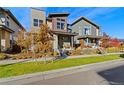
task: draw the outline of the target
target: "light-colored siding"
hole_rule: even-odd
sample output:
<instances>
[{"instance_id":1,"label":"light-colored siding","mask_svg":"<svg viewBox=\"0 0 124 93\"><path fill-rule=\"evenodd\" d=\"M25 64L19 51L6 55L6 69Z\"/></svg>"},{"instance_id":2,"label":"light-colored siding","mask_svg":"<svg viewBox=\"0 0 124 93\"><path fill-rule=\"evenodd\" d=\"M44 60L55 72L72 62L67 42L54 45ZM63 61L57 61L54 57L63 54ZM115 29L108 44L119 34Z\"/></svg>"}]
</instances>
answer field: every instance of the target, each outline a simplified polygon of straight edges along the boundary
<instances>
[{"instance_id":1,"label":"light-colored siding","mask_svg":"<svg viewBox=\"0 0 124 93\"><path fill-rule=\"evenodd\" d=\"M90 35L95 36L99 33L99 29L94 26L91 24L83 20L82 20L78 22L72 26L72 32L80 33L78 34L81 36L85 35L84 34L84 30L83 30L85 26L87 26L91 27L90 34Z\"/></svg>"},{"instance_id":2,"label":"light-colored siding","mask_svg":"<svg viewBox=\"0 0 124 93\"><path fill-rule=\"evenodd\" d=\"M43 24L47 23L46 22L45 11L35 9L31 8L31 31L35 31L40 29L40 27L38 27L34 26L33 21L34 19L43 20Z\"/></svg>"},{"instance_id":3,"label":"light-colored siding","mask_svg":"<svg viewBox=\"0 0 124 93\"><path fill-rule=\"evenodd\" d=\"M85 36L84 35L84 28L85 26L89 26L91 30L90 31L90 35L92 36L96 36L100 35L100 33L99 29L95 27L95 26L84 20L82 20L78 22L72 26L72 32L75 32L79 34L79 36ZM78 35L77 37L76 35L74 38L74 42L77 44L79 44L79 40L77 40Z\"/></svg>"},{"instance_id":4,"label":"light-colored siding","mask_svg":"<svg viewBox=\"0 0 124 93\"><path fill-rule=\"evenodd\" d=\"M21 29L19 25L7 14L5 15L6 19L6 24L5 24L7 27L7 20L9 23L9 28L16 32L20 31ZM8 16L9 18L10 19L7 18Z\"/></svg>"},{"instance_id":5,"label":"light-colored siding","mask_svg":"<svg viewBox=\"0 0 124 93\"><path fill-rule=\"evenodd\" d=\"M5 20L5 15L1 13L0 14L0 25L5 25L5 22L2 22L2 20Z\"/></svg>"},{"instance_id":6,"label":"light-colored siding","mask_svg":"<svg viewBox=\"0 0 124 93\"><path fill-rule=\"evenodd\" d=\"M51 21L47 21L48 28L49 27L52 31L52 22Z\"/></svg>"}]
</instances>

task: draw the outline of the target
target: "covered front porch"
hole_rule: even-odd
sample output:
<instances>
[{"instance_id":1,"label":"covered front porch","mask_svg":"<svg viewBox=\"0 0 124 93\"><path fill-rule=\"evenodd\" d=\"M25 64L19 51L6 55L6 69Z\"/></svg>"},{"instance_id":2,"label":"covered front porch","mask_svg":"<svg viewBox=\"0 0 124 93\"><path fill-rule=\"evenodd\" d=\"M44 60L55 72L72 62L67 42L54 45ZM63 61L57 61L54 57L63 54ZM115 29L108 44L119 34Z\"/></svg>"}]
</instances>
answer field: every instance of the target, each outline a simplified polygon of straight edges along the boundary
<instances>
[{"instance_id":1,"label":"covered front porch","mask_svg":"<svg viewBox=\"0 0 124 93\"><path fill-rule=\"evenodd\" d=\"M53 39L54 37L53 46L54 51L58 51L62 49L69 50L73 49L74 47L74 36L77 34L65 32L56 31L56 33L54 30L54 32Z\"/></svg>"},{"instance_id":2,"label":"covered front porch","mask_svg":"<svg viewBox=\"0 0 124 93\"><path fill-rule=\"evenodd\" d=\"M84 44L84 46L94 47L98 47L99 45L99 41L101 37L97 37L93 36L95 37L91 36L93 37L90 36L88 37L81 37L77 39Z\"/></svg>"},{"instance_id":3,"label":"covered front porch","mask_svg":"<svg viewBox=\"0 0 124 93\"><path fill-rule=\"evenodd\" d=\"M12 35L13 31L6 27L2 25L0 25L0 51L4 52L5 51L9 48L9 49L12 48Z\"/></svg>"}]
</instances>

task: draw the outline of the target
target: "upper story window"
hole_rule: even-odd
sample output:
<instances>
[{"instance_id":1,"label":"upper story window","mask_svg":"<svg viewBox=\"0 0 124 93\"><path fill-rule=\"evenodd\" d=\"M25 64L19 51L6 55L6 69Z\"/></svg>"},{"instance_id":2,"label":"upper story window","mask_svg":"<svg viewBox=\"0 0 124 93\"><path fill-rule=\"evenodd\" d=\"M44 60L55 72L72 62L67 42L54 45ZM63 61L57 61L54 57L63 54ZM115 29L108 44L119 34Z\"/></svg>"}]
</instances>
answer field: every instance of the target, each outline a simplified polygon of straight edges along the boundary
<instances>
[{"instance_id":1,"label":"upper story window","mask_svg":"<svg viewBox=\"0 0 124 93\"><path fill-rule=\"evenodd\" d=\"M63 31L65 27L65 23L61 23L61 28Z\"/></svg>"},{"instance_id":2,"label":"upper story window","mask_svg":"<svg viewBox=\"0 0 124 93\"><path fill-rule=\"evenodd\" d=\"M90 35L90 26L85 26L84 29L84 35Z\"/></svg>"},{"instance_id":3,"label":"upper story window","mask_svg":"<svg viewBox=\"0 0 124 93\"><path fill-rule=\"evenodd\" d=\"M60 29L61 27L60 22L57 22L57 29Z\"/></svg>"},{"instance_id":4,"label":"upper story window","mask_svg":"<svg viewBox=\"0 0 124 93\"><path fill-rule=\"evenodd\" d=\"M38 26L38 19L34 19L33 22L34 26Z\"/></svg>"},{"instance_id":5,"label":"upper story window","mask_svg":"<svg viewBox=\"0 0 124 93\"><path fill-rule=\"evenodd\" d=\"M9 27L10 23L9 25L9 21L7 21L7 27Z\"/></svg>"},{"instance_id":6,"label":"upper story window","mask_svg":"<svg viewBox=\"0 0 124 93\"><path fill-rule=\"evenodd\" d=\"M57 29L58 29L64 30L65 28L65 23L66 25L65 20L66 19L63 19L57 18Z\"/></svg>"},{"instance_id":7,"label":"upper story window","mask_svg":"<svg viewBox=\"0 0 124 93\"><path fill-rule=\"evenodd\" d=\"M57 18L57 21L60 21L60 18Z\"/></svg>"},{"instance_id":8,"label":"upper story window","mask_svg":"<svg viewBox=\"0 0 124 93\"><path fill-rule=\"evenodd\" d=\"M39 27L43 24L43 20L38 19L34 19L33 22L34 26L39 26Z\"/></svg>"},{"instance_id":9,"label":"upper story window","mask_svg":"<svg viewBox=\"0 0 124 93\"><path fill-rule=\"evenodd\" d=\"M39 27L43 24L43 20L39 20Z\"/></svg>"},{"instance_id":10,"label":"upper story window","mask_svg":"<svg viewBox=\"0 0 124 93\"><path fill-rule=\"evenodd\" d=\"M7 18L8 19L9 19L8 15Z\"/></svg>"},{"instance_id":11,"label":"upper story window","mask_svg":"<svg viewBox=\"0 0 124 93\"><path fill-rule=\"evenodd\" d=\"M65 19L61 19L61 21L65 22Z\"/></svg>"},{"instance_id":12,"label":"upper story window","mask_svg":"<svg viewBox=\"0 0 124 93\"><path fill-rule=\"evenodd\" d=\"M64 30L65 28L65 23L57 22L57 29L59 29Z\"/></svg>"}]
</instances>

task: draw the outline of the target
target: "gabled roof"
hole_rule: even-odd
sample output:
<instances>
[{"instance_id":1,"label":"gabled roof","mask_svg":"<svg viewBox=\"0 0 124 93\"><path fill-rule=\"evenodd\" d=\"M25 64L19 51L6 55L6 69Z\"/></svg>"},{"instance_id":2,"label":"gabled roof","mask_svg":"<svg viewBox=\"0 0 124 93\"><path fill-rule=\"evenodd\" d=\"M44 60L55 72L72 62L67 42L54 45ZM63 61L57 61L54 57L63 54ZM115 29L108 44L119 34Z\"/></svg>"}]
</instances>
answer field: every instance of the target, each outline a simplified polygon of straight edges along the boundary
<instances>
[{"instance_id":1,"label":"gabled roof","mask_svg":"<svg viewBox=\"0 0 124 93\"><path fill-rule=\"evenodd\" d=\"M56 17L61 16L69 16L69 13L65 12L63 13L49 13L48 17L55 17L58 16Z\"/></svg>"},{"instance_id":2,"label":"gabled roof","mask_svg":"<svg viewBox=\"0 0 124 93\"><path fill-rule=\"evenodd\" d=\"M5 9L1 7L0 6L0 11L3 11L7 13L7 14L19 25L23 30L24 28L17 19L11 12L9 9Z\"/></svg>"},{"instance_id":3,"label":"gabled roof","mask_svg":"<svg viewBox=\"0 0 124 93\"><path fill-rule=\"evenodd\" d=\"M78 22L82 20L84 20L93 25L99 29L100 28L99 25L96 24L90 20L82 16L83 17L81 17L74 21L71 25L72 26Z\"/></svg>"}]
</instances>

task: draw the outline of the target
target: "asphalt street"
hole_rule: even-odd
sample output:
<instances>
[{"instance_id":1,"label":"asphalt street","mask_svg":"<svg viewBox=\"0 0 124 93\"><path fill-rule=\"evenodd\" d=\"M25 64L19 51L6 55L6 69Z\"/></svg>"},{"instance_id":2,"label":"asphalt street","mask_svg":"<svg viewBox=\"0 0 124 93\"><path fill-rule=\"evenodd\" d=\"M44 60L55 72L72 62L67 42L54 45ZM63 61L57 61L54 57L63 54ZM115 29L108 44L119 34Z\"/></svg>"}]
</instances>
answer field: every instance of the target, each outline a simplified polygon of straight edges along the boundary
<instances>
[{"instance_id":1,"label":"asphalt street","mask_svg":"<svg viewBox=\"0 0 124 93\"><path fill-rule=\"evenodd\" d=\"M104 78L110 83L108 84L115 85L124 85L124 65L117 67L103 71L99 72L98 74Z\"/></svg>"},{"instance_id":2,"label":"asphalt street","mask_svg":"<svg viewBox=\"0 0 124 93\"><path fill-rule=\"evenodd\" d=\"M92 71L84 71L82 72L81 72L73 74L63 76L50 79L44 80L39 81L30 83L27 85L92 85L90 84L94 85L99 84L100 85L107 84L108 86L108 82L106 82L103 78L98 75L97 74L96 72ZM95 77L96 80L94 80Z\"/></svg>"}]
</instances>

